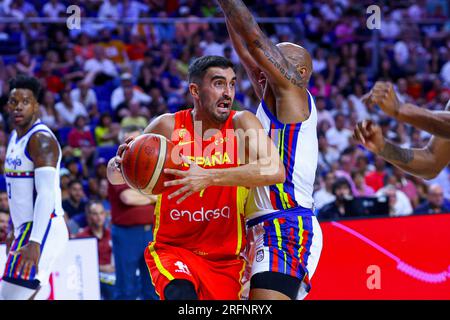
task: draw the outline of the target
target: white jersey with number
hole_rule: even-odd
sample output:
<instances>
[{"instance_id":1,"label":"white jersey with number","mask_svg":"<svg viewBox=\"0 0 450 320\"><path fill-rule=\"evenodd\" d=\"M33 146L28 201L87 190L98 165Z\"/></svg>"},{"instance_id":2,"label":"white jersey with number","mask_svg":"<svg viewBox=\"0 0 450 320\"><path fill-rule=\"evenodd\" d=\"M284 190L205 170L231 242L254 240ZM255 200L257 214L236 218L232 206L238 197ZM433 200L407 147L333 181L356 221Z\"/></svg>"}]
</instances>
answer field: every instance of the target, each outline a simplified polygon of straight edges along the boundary
<instances>
[{"instance_id":1,"label":"white jersey with number","mask_svg":"<svg viewBox=\"0 0 450 320\"><path fill-rule=\"evenodd\" d=\"M33 221L34 211L34 206L36 198L36 194L34 178L34 164L26 149L30 139L35 133L43 131L47 132L56 138L51 130L38 119L23 137L18 138L16 129L11 134L7 149L5 164L5 175L10 211L13 224L16 229L25 223ZM58 143L59 151L59 157L56 169L55 181L48 181L48 183L54 185L55 198L54 211L54 215L59 216L64 216L64 212L62 208L59 170L62 153Z\"/></svg>"},{"instance_id":2,"label":"white jersey with number","mask_svg":"<svg viewBox=\"0 0 450 320\"><path fill-rule=\"evenodd\" d=\"M313 189L318 158L317 117L317 113L314 101L312 96L308 91L308 100L310 112L309 118L303 122L288 124L281 123L270 111L267 107L264 101L261 101L256 114L266 132L272 139L277 147L286 170L286 179L284 183L273 185L253 188L250 193L246 208L246 217L250 219L280 210L284 210L299 206L306 208L313 208Z\"/></svg>"}]
</instances>

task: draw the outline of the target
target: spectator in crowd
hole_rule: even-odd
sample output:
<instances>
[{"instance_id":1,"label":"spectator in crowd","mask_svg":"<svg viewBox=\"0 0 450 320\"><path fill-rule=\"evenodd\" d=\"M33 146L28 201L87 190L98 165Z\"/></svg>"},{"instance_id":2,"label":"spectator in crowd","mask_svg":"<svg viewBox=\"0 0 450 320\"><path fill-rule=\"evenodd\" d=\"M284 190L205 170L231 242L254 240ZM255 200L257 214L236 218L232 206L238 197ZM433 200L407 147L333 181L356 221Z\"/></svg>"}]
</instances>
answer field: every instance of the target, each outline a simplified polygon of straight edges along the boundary
<instances>
[{"instance_id":1,"label":"spectator in crowd","mask_svg":"<svg viewBox=\"0 0 450 320\"><path fill-rule=\"evenodd\" d=\"M340 154L338 150L334 147L329 145L326 137L323 133L319 133L318 138L319 154L318 165L320 170L325 171L329 171L334 163L335 163L339 160Z\"/></svg>"},{"instance_id":2,"label":"spectator in crowd","mask_svg":"<svg viewBox=\"0 0 450 320\"><path fill-rule=\"evenodd\" d=\"M375 159L374 170L367 173L366 172L365 181L368 186L369 186L376 192L381 188L384 186L384 178L386 174L385 170L386 164L385 160L381 157L375 156Z\"/></svg>"},{"instance_id":3,"label":"spectator in crowd","mask_svg":"<svg viewBox=\"0 0 450 320\"><path fill-rule=\"evenodd\" d=\"M415 178L408 175L402 170L394 165L392 169L393 176L395 179L394 184L397 188L399 190L405 193L409 199L413 207L417 207L419 203L418 192L416 185L419 181L413 182L411 179L417 180Z\"/></svg>"},{"instance_id":4,"label":"spectator in crowd","mask_svg":"<svg viewBox=\"0 0 450 320\"><path fill-rule=\"evenodd\" d=\"M444 197L443 189L440 185L434 184L429 187L427 201L418 206L414 212L414 213L419 214L442 213L450 213L450 201Z\"/></svg>"},{"instance_id":5,"label":"spectator in crowd","mask_svg":"<svg viewBox=\"0 0 450 320\"><path fill-rule=\"evenodd\" d=\"M0 191L0 211L2 211L9 212L9 208L8 195L6 191Z\"/></svg>"},{"instance_id":6,"label":"spectator in crowd","mask_svg":"<svg viewBox=\"0 0 450 320\"><path fill-rule=\"evenodd\" d=\"M77 84L77 88L75 88L70 92L70 96L72 101L76 101L80 103L85 107L89 117L91 121L97 120L99 115L98 113L97 98L94 90L86 83L80 80Z\"/></svg>"},{"instance_id":7,"label":"spectator in crowd","mask_svg":"<svg viewBox=\"0 0 450 320\"><path fill-rule=\"evenodd\" d=\"M18 57L18 60L15 66L17 73L23 74L29 76L33 76L37 65L37 63L35 59L31 57L29 52L25 50L23 50L19 53Z\"/></svg>"},{"instance_id":8,"label":"spectator in crowd","mask_svg":"<svg viewBox=\"0 0 450 320\"><path fill-rule=\"evenodd\" d=\"M335 114L335 127L331 127L326 133L326 137L330 145L336 148L341 152L348 147L350 143L349 140L352 136L353 132L345 127L345 123L346 119L344 114Z\"/></svg>"},{"instance_id":9,"label":"spectator in crowd","mask_svg":"<svg viewBox=\"0 0 450 320\"><path fill-rule=\"evenodd\" d=\"M399 190L393 185L389 184L382 188L377 191L376 195L379 196L384 195L388 197L389 201L389 215L392 217L411 215L413 213L413 209L411 204L408 198L405 193Z\"/></svg>"},{"instance_id":10,"label":"spectator in crowd","mask_svg":"<svg viewBox=\"0 0 450 320\"><path fill-rule=\"evenodd\" d=\"M96 149L95 148L96 145L90 128L87 124L87 117L83 115L80 115L75 118L74 126L71 130L68 135L68 145L75 150L78 149L82 160L87 163L92 163L92 158Z\"/></svg>"},{"instance_id":11,"label":"spectator in crowd","mask_svg":"<svg viewBox=\"0 0 450 320\"><path fill-rule=\"evenodd\" d=\"M319 219L324 220L322 219L332 220L344 217L346 216L346 212L344 202L345 198L352 197L352 192L350 183L344 178L338 178L334 183L332 188L332 192L335 197L334 201L323 206L321 210L319 210L318 217Z\"/></svg>"},{"instance_id":12,"label":"spectator in crowd","mask_svg":"<svg viewBox=\"0 0 450 320\"><path fill-rule=\"evenodd\" d=\"M60 93L61 97L61 101L56 104L55 108L62 122L62 125L66 126L70 126L74 125L76 118L81 115L87 117L88 117L88 113L84 105L77 101L72 100L70 93L70 88L64 88Z\"/></svg>"},{"instance_id":13,"label":"spectator in crowd","mask_svg":"<svg viewBox=\"0 0 450 320\"><path fill-rule=\"evenodd\" d=\"M51 0L44 4L44 5L42 9L43 14L47 17L52 18L57 18L59 17L61 13L65 13L66 11L66 7L61 3L57 0Z\"/></svg>"},{"instance_id":14,"label":"spectator in crowd","mask_svg":"<svg viewBox=\"0 0 450 320\"><path fill-rule=\"evenodd\" d=\"M112 300L116 298L115 287L115 269L112 251L112 245L111 230L105 225L106 217L106 212L101 202L96 200L92 200L87 203L85 208L86 214L87 226L78 232L75 237L78 238L94 237L97 239L98 247L99 270L100 274L100 280L101 298L104 300Z\"/></svg>"},{"instance_id":15,"label":"spectator in crowd","mask_svg":"<svg viewBox=\"0 0 450 320\"><path fill-rule=\"evenodd\" d=\"M41 121L49 127L53 132L57 132L61 125L60 119L58 114L55 108L55 99L54 94L50 91L46 91L44 95L42 104L40 106L40 117Z\"/></svg>"},{"instance_id":16,"label":"spectator in crowd","mask_svg":"<svg viewBox=\"0 0 450 320\"><path fill-rule=\"evenodd\" d=\"M62 206L68 219L73 221L72 229L69 230L70 235L76 234L79 228L84 228L87 224L85 213L85 209L87 201L83 187L82 183L78 180L71 180L68 185L68 191L69 197L62 201Z\"/></svg>"},{"instance_id":17,"label":"spectator in crowd","mask_svg":"<svg viewBox=\"0 0 450 320\"><path fill-rule=\"evenodd\" d=\"M127 72L122 74L120 78L121 80L121 85L112 92L111 99L111 106L114 111L118 106L125 101L125 89L132 89L132 94L131 101L136 102L142 104L149 104L152 98L145 93L141 91L143 90L137 86L134 86L132 80L132 75Z\"/></svg>"},{"instance_id":18,"label":"spectator in crowd","mask_svg":"<svg viewBox=\"0 0 450 320\"><path fill-rule=\"evenodd\" d=\"M360 171L356 170L352 172L351 176L355 187L353 191L354 192L354 196L373 196L375 193L373 189L365 183L364 173Z\"/></svg>"},{"instance_id":19,"label":"spectator in crowd","mask_svg":"<svg viewBox=\"0 0 450 320\"><path fill-rule=\"evenodd\" d=\"M101 85L113 79L118 76L117 68L111 60L106 57L105 50L102 46L98 45L94 47L94 57L86 61L83 68L86 73L87 73L83 81L88 84Z\"/></svg>"},{"instance_id":20,"label":"spectator in crowd","mask_svg":"<svg viewBox=\"0 0 450 320\"><path fill-rule=\"evenodd\" d=\"M325 205L334 201L336 197L335 196L332 189L333 185L336 180L336 176L335 176L334 172L330 171L328 172L327 172L325 176L323 185L314 194L314 206L319 210L321 210L324 206Z\"/></svg>"},{"instance_id":21,"label":"spectator in crowd","mask_svg":"<svg viewBox=\"0 0 450 320\"><path fill-rule=\"evenodd\" d=\"M0 210L0 244L1 244L5 243L9 232L9 223L10 217L8 212Z\"/></svg>"},{"instance_id":22,"label":"spectator in crowd","mask_svg":"<svg viewBox=\"0 0 450 320\"><path fill-rule=\"evenodd\" d=\"M114 122L110 113L105 112L101 114L98 125L95 128L95 139L97 146L103 146L114 145L118 144L118 136L120 128L118 124Z\"/></svg>"},{"instance_id":23,"label":"spectator in crowd","mask_svg":"<svg viewBox=\"0 0 450 320\"><path fill-rule=\"evenodd\" d=\"M145 196L137 191L130 188L126 185L113 185L109 183L108 190L109 199L111 206L113 251L116 269L116 279L117 299L125 300L146 299L158 299L154 291L144 258L143 253L148 244L153 238L152 232L154 204L156 201L156 196ZM135 127L126 127L121 130L119 141L123 143L128 137L135 137L142 133L142 129Z\"/></svg>"},{"instance_id":24,"label":"spectator in crowd","mask_svg":"<svg viewBox=\"0 0 450 320\"><path fill-rule=\"evenodd\" d=\"M132 101L129 105L129 114L123 118L120 124L122 128L130 126L136 126L140 128L144 128L147 126L148 122L148 113L146 118L142 113L142 111L141 107L138 102L134 102Z\"/></svg>"}]
</instances>

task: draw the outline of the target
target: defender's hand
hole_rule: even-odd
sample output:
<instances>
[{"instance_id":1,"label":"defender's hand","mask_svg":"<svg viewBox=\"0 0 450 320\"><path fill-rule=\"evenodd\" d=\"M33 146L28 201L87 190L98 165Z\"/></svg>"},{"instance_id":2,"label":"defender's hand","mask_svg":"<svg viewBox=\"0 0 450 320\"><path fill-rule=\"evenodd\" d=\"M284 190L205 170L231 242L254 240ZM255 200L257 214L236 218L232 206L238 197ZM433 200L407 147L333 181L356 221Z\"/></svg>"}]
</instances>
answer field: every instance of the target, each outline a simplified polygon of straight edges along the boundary
<instances>
[{"instance_id":1,"label":"defender's hand","mask_svg":"<svg viewBox=\"0 0 450 320\"><path fill-rule=\"evenodd\" d=\"M362 100L365 104L372 105L377 105L388 115L397 119L399 112L401 106L392 84L387 82L378 81L369 93L363 96Z\"/></svg>"},{"instance_id":2,"label":"defender's hand","mask_svg":"<svg viewBox=\"0 0 450 320\"><path fill-rule=\"evenodd\" d=\"M385 144L385 140L382 134L381 128L369 120L365 120L365 121L358 123L354 130L353 138L364 146L373 153L378 154L383 150Z\"/></svg>"}]
</instances>

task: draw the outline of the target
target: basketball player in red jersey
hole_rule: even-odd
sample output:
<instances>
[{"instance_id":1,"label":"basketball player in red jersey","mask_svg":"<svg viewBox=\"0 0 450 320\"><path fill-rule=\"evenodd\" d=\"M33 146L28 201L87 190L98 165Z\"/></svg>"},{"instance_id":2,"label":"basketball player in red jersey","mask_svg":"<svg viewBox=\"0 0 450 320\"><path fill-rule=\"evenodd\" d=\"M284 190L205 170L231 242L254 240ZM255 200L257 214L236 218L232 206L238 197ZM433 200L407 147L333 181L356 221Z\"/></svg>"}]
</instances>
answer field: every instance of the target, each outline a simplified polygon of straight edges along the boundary
<instances>
[{"instance_id":1,"label":"basketball player in red jersey","mask_svg":"<svg viewBox=\"0 0 450 320\"><path fill-rule=\"evenodd\" d=\"M231 62L223 57L205 56L194 61L189 68L189 89L194 101L194 108L171 114L164 114L150 123L144 132L163 135L174 143L185 158L190 159L185 171L175 171L181 178L167 183L168 189L159 196L155 211L154 241L145 249L145 258L157 292L162 299L172 300L189 299L239 299L242 288L241 281L245 263L240 255L245 246L244 205L249 188L283 182L285 178L285 170L272 141L265 133L260 122L252 113L244 111L238 112L231 110L235 94L236 76ZM122 145L116 157L110 160L108 167L108 177L113 184L124 182L118 167L121 161L121 154L126 146Z\"/></svg>"}]
</instances>

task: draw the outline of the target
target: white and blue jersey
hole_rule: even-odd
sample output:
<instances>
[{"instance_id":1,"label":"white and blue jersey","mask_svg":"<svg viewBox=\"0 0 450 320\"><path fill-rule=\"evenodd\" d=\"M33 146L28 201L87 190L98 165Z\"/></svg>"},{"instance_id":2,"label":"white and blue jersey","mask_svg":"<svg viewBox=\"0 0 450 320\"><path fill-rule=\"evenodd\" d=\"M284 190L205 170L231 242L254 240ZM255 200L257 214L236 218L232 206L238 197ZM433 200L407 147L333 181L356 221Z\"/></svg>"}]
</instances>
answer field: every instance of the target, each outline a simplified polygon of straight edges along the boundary
<instances>
[{"instance_id":1,"label":"white and blue jersey","mask_svg":"<svg viewBox=\"0 0 450 320\"><path fill-rule=\"evenodd\" d=\"M248 204L246 210L246 217L249 219L280 210L285 210L300 206L304 208L313 208L313 196L315 175L317 167L318 157L317 118L317 113L314 101L310 93L308 91L308 99L310 114L309 118L303 122L288 124L281 123L270 111L263 100L258 108L256 115L265 130L277 147L286 170L286 178L285 182L274 185L258 187L251 190Z\"/></svg>"},{"instance_id":2,"label":"white and blue jersey","mask_svg":"<svg viewBox=\"0 0 450 320\"><path fill-rule=\"evenodd\" d=\"M285 182L274 185L258 187L251 189L246 207L248 243L246 254L250 276L260 273L273 272L289 275L300 280L301 285L297 292L292 294L291 299L304 299L311 287L310 280L316 269L322 248L322 234L320 226L313 212L313 189L318 159L317 112L313 98L308 91L309 118L303 122L286 124L282 123L270 112L263 100L259 106L256 115L268 135L277 147L285 168L286 177Z\"/></svg>"},{"instance_id":3,"label":"white and blue jersey","mask_svg":"<svg viewBox=\"0 0 450 320\"><path fill-rule=\"evenodd\" d=\"M37 195L35 187L34 174L35 166L27 150L27 146L31 137L38 132L47 132L56 138L50 129L38 119L24 136L19 138L15 129L11 134L7 149L5 164L5 177L11 218L14 226L14 240L11 246L11 251L16 251L28 243L33 225L35 200ZM39 263L39 276L36 271L34 266L29 274L23 274L22 270L17 270L21 256L9 254L3 276L4 280L27 287L33 288L37 285L36 280L45 285L50 273L50 269L55 259L64 247L68 239L67 228L64 221L64 212L62 205L59 171L62 154L61 149L58 144L59 152L59 157L56 169L55 181L47 182L54 185L55 198L54 209L48 213L49 222L43 239L41 243L41 255Z\"/></svg>"}]
</instances>

